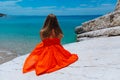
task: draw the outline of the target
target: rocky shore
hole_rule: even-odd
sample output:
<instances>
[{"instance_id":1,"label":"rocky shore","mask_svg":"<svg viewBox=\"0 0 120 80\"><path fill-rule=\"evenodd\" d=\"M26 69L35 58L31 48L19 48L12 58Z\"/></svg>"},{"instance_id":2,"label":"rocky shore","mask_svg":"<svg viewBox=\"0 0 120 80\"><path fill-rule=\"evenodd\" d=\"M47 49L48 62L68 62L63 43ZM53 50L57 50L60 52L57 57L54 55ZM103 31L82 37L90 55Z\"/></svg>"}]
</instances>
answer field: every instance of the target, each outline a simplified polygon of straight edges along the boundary
<instances>
[{"instance_id":1,"label":"rocky shore","mask_svg":"<svg viewBox=\"0 0 120 80\"><path fill-rule=\"evenodd\" d=\"M107 37L116 36L120 36L120 26L116 26L116 27L107 28L93 31L91 31L83 33L77 35L77 41L82 41L83 40L92 38L97 37L104 37L102 36Z\"/></svg>"},{"instance_id":2,"label":"rocky shore","mask_svg":"<svg viewBox=\"0 0 120 80\"><path fill-rule=\"evenodd\" d=\"M120 27L120 0L118 0L117 5L114 11L115 12L112 12L97 18L84 23L82 25L75 28L75 31L77 35L77 41L79 41L81 37L82 38L89 37L87 38L96 37L103 36L107 36L111 35L112 36L111 32L112 32L114 37L115 36L118 36L120 32L120 30L117 30L117 34L115 29L115 31L114 30L112 30L113 27ZM106 29L106 31L105 32L101 30L103 30ZM93 34L94 32L92 31L95 31L95 34ZM114 35L114 31L115 33L115 35ZM91 34L92 32L93 36ZM111 29L109 29L110 27ZM101 31L98 31L99 30Z\"/></svg>"},{"instance_id":3,"label":"rocky shore","mask_svg":"<svg viewBox=\"0 0 120 80\"><path fill-rule=\"evenodd\" d=\"M17 53L15 53L11 51L4 50L0 50L0 64L4 63L13 59L17 57Z\"/></svg>"}]
</instances>

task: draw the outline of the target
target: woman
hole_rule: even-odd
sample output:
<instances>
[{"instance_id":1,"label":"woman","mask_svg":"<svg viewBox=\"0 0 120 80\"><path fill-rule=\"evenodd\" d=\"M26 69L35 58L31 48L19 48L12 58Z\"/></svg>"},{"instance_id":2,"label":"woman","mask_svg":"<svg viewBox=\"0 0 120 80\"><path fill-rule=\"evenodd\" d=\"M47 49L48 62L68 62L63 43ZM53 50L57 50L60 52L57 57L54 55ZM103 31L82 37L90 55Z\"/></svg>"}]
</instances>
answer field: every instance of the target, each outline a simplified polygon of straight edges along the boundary
<instances>
[{"instance_id":1,"label":"woman","mask_svg":"<svg viewBox=\"0 0 120 80\"><path fill-rule=\"evenodd\" d=\"M63 34L62 30L61 30L56 17L54 14L49 14L47 17L42 29L41 28L40 35L42 42L39 43L26 59L23 67L23 73L24 73L34 70L36 71L36 75L39 75L52 72L58 70L67 66L74 62L78 59L78 56L76 54L72 54L68 51L64 49L60 43L61 38L62 40Z\"/></svg>"}]
</instances>

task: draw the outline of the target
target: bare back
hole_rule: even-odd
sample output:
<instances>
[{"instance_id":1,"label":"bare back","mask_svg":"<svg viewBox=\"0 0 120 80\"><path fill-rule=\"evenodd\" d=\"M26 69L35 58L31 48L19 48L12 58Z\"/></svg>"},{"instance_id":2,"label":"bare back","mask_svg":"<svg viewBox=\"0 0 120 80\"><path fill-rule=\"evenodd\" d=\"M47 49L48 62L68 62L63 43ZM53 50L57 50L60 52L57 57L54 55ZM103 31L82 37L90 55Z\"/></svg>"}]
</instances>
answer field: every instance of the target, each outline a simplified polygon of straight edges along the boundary
<instances>
[{"instance_id":1,"label":"bare back","mask_svg":"<svg viewBox=\"0 0 120 80\"><path fill-rule=\"evenodd\" d=\"M63 34L59 33L58 37L57 35L56 37L55 32L53 28L52 31L50 35L51 36L44 37L43 34L44 30L41 30L40 32L40 36L41 40L44 40L46 38L59 38L61 40L63 38Z\"/></svg>"}]
</instances>

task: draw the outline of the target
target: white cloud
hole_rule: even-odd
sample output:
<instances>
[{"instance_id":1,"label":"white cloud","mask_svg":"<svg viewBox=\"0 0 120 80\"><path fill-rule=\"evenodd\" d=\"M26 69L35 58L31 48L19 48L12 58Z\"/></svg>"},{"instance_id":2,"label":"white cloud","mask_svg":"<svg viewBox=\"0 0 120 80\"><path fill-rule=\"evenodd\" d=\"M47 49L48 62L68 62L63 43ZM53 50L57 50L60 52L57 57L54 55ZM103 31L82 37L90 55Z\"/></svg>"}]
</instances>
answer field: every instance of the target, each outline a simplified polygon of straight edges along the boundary
<instances>
[{"instance_id":1,"label":"white cloud","mask_svg":"<svg viewBox=\"0 0 120 80\"><path fill-rule=\"evenodd\" d=\"M18 0L14 1L0 1L0 9L7 9L15 7L19 7L18 6L16 3L21 1L22 0Z\"/></svg>"},{"instance_id":2,"label":"white cloud","mask_svg":"<svg viewBox=\"0 0 120 80\"><path fill-rule=\"evenodd\" d=\"M98 0L91 0L91 2L96 2Z\"/></svg>"},{"instance_id":3,"label":"white cloud","mask_svg":"<svg viewBox=\"0 0 120 80\"><path fill-rule=\"evenodd\" d=\"M73 8L67 8L66 10L70 12L74 12L73 11L83 15L87 15L86 14L88 15L97 14L105 14L111 12L113 11L111 10L114 10L113 4L112 6L110 5L103 5L105 6L92 7L83 8L79 7Z\"/></svg>"},{"instance_id":4,"label":"white cloud","mask_svg":"<svg viewBox=\"0 0 120 80\"><path fill-rule=\"evenodd\" d=\"M42 13L42 14L54 11L54 8L55 10L56 6L44 6L35 8L29 7L22 7L17 4L17 2L23 1L21 0L17 0L15 1L0 1L0 12L4 12L11 15L15 14L16 15L30 15L34 14L32 15L36 14L34 15L38 14L38 15Z\"/></svg>"},{"instance_id":5,"label":"white cloud","mask_svg":"<svg viewBox=\"0 0 120 80\"><path fill-rule=\"evenodd\" d=\"M86 4L80 4L80 7L85 7L89 5Z\"/></svg>"},{"instance_id":6,"label":"white cloud","mask_svg":"<svg viewBox=\"0 0 120 80\"><path fill-rule=\"evenodd\" d=\"M16 5L17 2L21 2L23 0L14 0L10 1L0 1L0 6L11 6Z\"/></svg>"},{"instance_id":7,"label":"white cloud","mask_svg":"<svg viewBox=\"0 0 120 80\"><path fill-rule=\"evenodd\" d=\"M45 6L41 7L37 7L36 9L53 9L57 7L55 6Z\"/></svg>"},{"instance_id":8,"label":"white cloud","mask_svg":"<svg viewBox=\"0 0 120 80\"><path fill-rule=\"evenodd\" d=\"M0 12L2 12L12 15L45 15L50 13L54 13L59 15L63 14L68 15L66 14L73 15L77 15L92 14L104 14L113 10L114 8L112 4L101 4L101 6L97 7L92 7L88 6L90 7L84 7L89 5L84 4L82 4L78 7L72 8L67 8L64 6L60 6L62 7L58 8L55 6L45 6L33 8L34 7L23 7L17 4L17 2L21 2L23 0L15 0L13 1L0 1ZM84 8L81 8L82 5Z\"/></svg>"},{"instance_id":9,"label":"white cloud","mask_svg":"<svg viewBox=\"0 0 120 80\"><path fill-rule=\"evenodd\" d=\"M108 4L110 3L106 4L101 4L101 6L113 6L113 4Z\"/></svg>"}]
</instances>

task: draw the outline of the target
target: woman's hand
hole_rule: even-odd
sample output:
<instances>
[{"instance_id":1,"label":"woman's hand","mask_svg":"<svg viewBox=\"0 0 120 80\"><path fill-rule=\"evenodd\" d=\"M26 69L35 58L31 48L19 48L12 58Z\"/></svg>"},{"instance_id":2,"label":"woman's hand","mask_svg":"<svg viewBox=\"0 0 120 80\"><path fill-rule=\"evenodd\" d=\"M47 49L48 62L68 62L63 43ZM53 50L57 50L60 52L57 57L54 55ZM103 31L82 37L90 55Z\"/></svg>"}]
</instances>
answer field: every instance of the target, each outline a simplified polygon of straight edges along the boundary
<instances>
[{"instance_id":1,"label":"woman's hand","mask_svg":"<svg viewBox=\"0 0 120 80\"><path fill-rule=\"evenodd\" d=\"M59 39L61 39L65 36L64 35L60 33L58 36Z\"/></svg>"}]
</instances>

